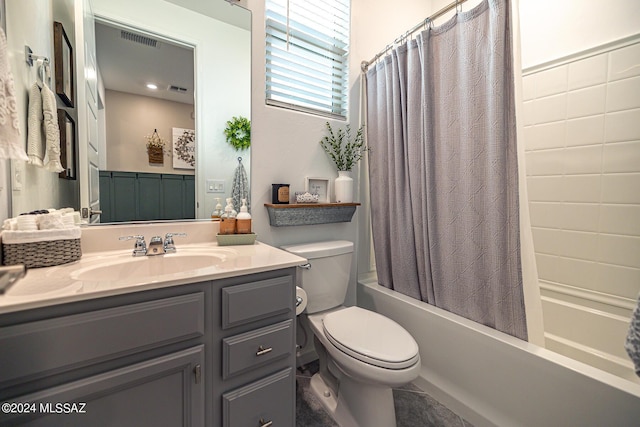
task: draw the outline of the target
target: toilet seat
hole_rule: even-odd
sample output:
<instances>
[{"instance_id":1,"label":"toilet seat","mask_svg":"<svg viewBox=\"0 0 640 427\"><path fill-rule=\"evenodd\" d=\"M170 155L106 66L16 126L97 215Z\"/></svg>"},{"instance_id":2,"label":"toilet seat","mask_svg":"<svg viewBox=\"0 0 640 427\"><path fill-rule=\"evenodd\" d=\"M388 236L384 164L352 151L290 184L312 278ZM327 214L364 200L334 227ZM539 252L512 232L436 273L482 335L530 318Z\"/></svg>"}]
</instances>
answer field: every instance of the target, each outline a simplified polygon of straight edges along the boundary
<instances>
[{"instance_id":1,"label":"toilet seat","mask_svg":"<svg viewBox=\"0 0 640 427\"><path fill-rule=\"evenodd\" d=\"M336 347L345 353L359 360L382 368L393 369L403 369L415 365L419 360L418 346L412 336L401 326L392 320L377 313L354 306L346 308L326 314L323 319L323 329L328 340Z\"/></svg>"}]
</instances>

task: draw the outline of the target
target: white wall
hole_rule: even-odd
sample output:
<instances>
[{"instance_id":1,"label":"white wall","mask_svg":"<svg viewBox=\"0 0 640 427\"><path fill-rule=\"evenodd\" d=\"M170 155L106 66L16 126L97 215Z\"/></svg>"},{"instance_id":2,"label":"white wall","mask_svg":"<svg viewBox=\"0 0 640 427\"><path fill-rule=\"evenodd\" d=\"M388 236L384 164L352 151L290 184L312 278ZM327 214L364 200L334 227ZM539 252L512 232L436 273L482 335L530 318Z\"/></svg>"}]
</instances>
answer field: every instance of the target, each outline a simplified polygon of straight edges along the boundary
<instances>
[{"instance_id":1,"label":"white wall","mask_svg":"<svg viewBox=\"0 0 640 427\"><path fill-rule=\"evenodd\" d=\"M172 136L172 128L195 129L195 124L193 119L194 105L110 90L106 90L105 94L106 136L105 152L101 153L101 157L106 157L106 167L102 170L193 175L194 169L174 169L173 164L172 151L173 147ZM150 164L148 158L145 136L153 133L156 128L159 136L166 140L164 160L164 164Z\"/></svg>"},{"instance_id":2,"label":"white wall","mask_svg":"<svg viewBox=\"0 0 640 427\"><path fill-rule=\"evenodd\" d=\"M524 69L541 64L598 46L637 34L640 30L640 3L636 0L528 0L520 0L522 47L522 61Z\"/></svg>"}]
</instances>

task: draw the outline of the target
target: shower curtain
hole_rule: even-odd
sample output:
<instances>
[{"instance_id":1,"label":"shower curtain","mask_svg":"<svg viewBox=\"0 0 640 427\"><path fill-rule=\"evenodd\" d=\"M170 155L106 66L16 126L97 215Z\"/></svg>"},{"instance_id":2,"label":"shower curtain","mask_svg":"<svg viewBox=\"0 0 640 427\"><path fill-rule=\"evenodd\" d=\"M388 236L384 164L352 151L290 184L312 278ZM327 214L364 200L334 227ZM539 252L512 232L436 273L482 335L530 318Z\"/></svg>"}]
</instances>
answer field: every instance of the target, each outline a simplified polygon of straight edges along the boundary
<instances>
[{"instance_id":1,"label":"shower curtain","mask_svg":"<svg viewBox=\"0 0 640 427\"><path fill-rule=\"evenodd\" d=\"M369 171L372 224L378 281L382 285L522 339L527 340L520 254L517 149L509 0L486 0L472 10L460 13L440 27L428 29L395 50L367 72L367 137L370 148Z\"/></svg>"}]
</instances>

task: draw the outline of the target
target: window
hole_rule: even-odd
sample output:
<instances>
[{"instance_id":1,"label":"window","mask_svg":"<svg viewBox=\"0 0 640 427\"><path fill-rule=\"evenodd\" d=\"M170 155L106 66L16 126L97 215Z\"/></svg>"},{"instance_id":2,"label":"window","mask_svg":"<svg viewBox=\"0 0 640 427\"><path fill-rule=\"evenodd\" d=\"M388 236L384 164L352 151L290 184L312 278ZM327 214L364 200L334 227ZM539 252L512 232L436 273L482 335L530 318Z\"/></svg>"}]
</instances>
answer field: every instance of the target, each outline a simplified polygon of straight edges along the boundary
<instances>
[{"instance_id":1,"label":"window","mask_svg":"<svg viewBox=\"0 0 640 427\"><path fill-rule=\"evenodd\" d=\"M349 41L349 0L266 0L266 98L267 104L345 119L347 112L348 55Z\"/></svg>"}]
</instances>

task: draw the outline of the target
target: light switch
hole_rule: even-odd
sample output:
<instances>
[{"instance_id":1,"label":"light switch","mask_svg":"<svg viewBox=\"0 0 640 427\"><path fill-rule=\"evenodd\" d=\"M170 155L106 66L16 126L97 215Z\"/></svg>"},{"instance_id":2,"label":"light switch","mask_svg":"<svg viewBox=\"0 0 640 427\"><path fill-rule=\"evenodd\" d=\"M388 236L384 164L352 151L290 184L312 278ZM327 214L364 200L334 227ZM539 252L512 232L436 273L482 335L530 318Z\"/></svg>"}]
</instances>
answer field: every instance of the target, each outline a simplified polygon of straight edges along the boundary
<instances>
[{"instance_id":1,"label":"light switch","mask_svg":"<svg viewBox=\"0 0 640 427\"><path fill-rule=\"evenodd\" d=\"M206 180L206 192L209 193L224 193L225 191L225 182L226 181L222 180L208 179L210 180Z\"/></svg>"}]
</instances>

